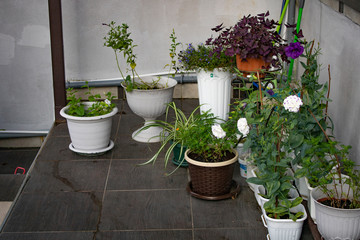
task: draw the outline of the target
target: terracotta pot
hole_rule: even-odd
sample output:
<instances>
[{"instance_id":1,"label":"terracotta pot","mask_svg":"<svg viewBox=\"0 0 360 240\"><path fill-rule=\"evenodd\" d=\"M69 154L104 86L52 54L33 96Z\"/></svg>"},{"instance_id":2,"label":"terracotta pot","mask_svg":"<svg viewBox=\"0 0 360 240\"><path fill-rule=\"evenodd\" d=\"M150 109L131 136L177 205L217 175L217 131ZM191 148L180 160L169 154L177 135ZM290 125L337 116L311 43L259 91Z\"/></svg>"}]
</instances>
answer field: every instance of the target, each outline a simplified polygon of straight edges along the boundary
<instances>
[{"instance_id":1,"label":"terracotta pot","mask_svg":"<svg viewBox=\"0 0 360 240\"><path fill-rule=\"evenodd\" d=\"M270 63L266 63L262 58L251 58L245 59L248 61L242 61L242 58L241 60L240 55L236 55L236 61L237 67L240 71L247 72L255 72L260 71L264 68L262 67L266 67L270 65ZM260 74L263 75L265 74Z\"/></svg>"}]
</instances>

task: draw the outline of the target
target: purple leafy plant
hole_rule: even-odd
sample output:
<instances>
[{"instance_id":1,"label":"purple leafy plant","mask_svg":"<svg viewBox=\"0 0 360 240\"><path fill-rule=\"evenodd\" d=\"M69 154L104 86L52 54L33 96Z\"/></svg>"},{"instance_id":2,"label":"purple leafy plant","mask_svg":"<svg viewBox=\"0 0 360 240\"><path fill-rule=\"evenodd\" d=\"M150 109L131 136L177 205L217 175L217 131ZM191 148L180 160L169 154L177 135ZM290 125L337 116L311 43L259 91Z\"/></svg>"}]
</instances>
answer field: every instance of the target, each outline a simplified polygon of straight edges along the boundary
<instances>
[{"instance_id":1,"label":"purple leafy plant","mask_svg":"<svg viewBox=\"0 0 360 240\"><path fill-rule=\"evenodd\" d=\"M268 63L275 67L280 67L280 59L288 63L288 59L285 53L285 48L287 45L284 40L276 31L278 23L273 20L268 19L269 12L265 12L254 16L249 15L245 16L234 25L234 26L226 28L221 24L211 29L220 34L215 38L209 38L205 43L214 47L214 52L219 53L224 51L226 55L230 56L239 55L243 62L248 58L261 58Z\"/></svg>"}]
</instances>

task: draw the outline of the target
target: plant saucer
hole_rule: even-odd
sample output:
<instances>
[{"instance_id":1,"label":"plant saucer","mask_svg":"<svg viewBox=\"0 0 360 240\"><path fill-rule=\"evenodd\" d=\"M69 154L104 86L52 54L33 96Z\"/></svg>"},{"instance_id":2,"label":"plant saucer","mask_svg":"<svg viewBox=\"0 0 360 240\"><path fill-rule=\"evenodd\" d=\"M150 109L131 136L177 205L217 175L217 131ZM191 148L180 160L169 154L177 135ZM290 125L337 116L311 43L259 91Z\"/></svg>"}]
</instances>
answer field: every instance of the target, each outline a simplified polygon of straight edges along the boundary
<instances>
[{"instance_id":1,"label":"plant saucer","mask_svg":"<svg viewBox=\"0 0 360 240\"><path fill-rule=\"evenodd\" d=\"M228 199L230 198L235 199L238 195L239 194L241 189L240 184L239 185L236 181L232 180L230 192L223 195L217 196L207 196L194 192L193 191L192 186L192 182L190 181L187 186L187 190L190 194L192 196L200 199L207 200L219 200Z\"/></svg>"},{"instance_id":2,"label":"plant saucer","mask_svg":"<svg viewBox=\"0 0 360 240\"><path fill-rule=\"evenodd\" d=\"M101 155L112 149L114 147L114 143L111 139L110 142L108 146L102 149L92 150L83 150L74 148L74 147L71 142L69 145L69 149L72 151L81 155L90 156L94 156Z\"/></svg>"}]
</instances>

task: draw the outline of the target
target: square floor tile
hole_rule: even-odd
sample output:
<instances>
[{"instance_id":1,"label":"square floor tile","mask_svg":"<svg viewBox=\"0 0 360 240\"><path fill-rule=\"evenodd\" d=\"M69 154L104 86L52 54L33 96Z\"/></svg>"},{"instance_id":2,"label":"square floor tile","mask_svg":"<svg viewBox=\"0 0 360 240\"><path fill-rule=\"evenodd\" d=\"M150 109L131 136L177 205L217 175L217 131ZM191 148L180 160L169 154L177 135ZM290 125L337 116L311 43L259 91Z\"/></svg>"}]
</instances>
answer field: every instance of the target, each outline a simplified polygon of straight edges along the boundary
<instances>
[{"instance_id":1,"label":"square floor tile","mask_svg":"<svg viewBox=\"0 0 360 240\"><path fill-rule=\"evenodd\" d=\"M103 209L100 227L100 231L113 230L129 230L162 229L170 229L174 230L179 229L191 229L192 225L191 223L190 202L189 197L185 190L154 190L150 191L107 191L103 205Z\"/></svg>"},{"instance_id":2,"label":"square floor tile","mask_svg":"<svg viewBox=\"0 0 360 240\"><path fill-rule=\"evenodd\" d=\"M96 235L96 239L99 240L120 240L118 239L125 240L192 240L192 231L190 230L168 230L166 231L127 231L105 232L101 232Z\"/></svg>"},{"instance_id":3,"label":"square floor tile","mask_svg":"<svg viewBox=\"0 0 360 240\"><path fill-rule=\"evenodd\" d=\"M261 217L260 219L261 213L255 200L254 193L247 187L242 187L240 194L238 195L236 199L229 199L216 202L217 201L206 201L192 198L192 204L194 224L194 228L223 228L252 227L256 228L262 226Z\"/></svg>"},{"instance_id":4,"label":"square floor tile","mask_svg":"<svg viewBox=\"0 0 360 240\"><path fill-rule=\"evenodd\" d=\"M23 193L17 202L3 230L5 232L22 232L45 231L92 231L96 230L101 210L101 205L102 193L84 192L62 192L58 193L33 193Z\"/></svg>"},{"instance_id":5,"label":"square floor tile","mask_svg":"<svg viewBox=\"0 0 360 240\"><path fill-rule=\"evenodd\" d=\"M159 143L146 143L138 142L132 139L130 135L119 135L115 143L115 147L112 151L113 153L112 158L115 159L150 159L157 151L160 148L161 144ZM160 156L164 156L164 152Z\"/></svg>"},{"instance_id":6,"label":"square floor tile","mask_svg":"<svg viewBox=\"0 0 360 240\"><path fill-rule=\"evenodd\" d=\"M246 228L224 229L207 229L195 230L194 233L194 240L217 240L221 239L232 240L246 239L251 240L264 240L266 239L267 231L265 227L254 228L248 227L250 228Z\"/></svg>"},{"instance_id":7,"label":"square floor tile","mask_svg":"<svg viewBox=\"0 0 360 240\"><path fill-rule=\"evenodd\" d=\"M110 172L107 186L107 190L124 190L147 189L185 189L188 181L187 169L183 168L177 169L174 173L169 176L164 175L171 172L176 169L176 166L170 162L165 170L164 165L164 159L158 159L155 164L139 165L145 162L147 160L112 160Z\"/></svg>"},{"instance_id":8,"label":"square floor tile","mask_svg":"<svg viewBox=\"0 0 360 240\"><path fill-rule=\"evenodd\" d=\"M71 143L70 137L52 137L47 140L38 157L37 161L47 161L70 160L76 160L99 159L110 159L111 157L112 152L110 151L98 156L89 156L81 155L71 151L69 148L69 144Z\"/></svg>"},{"instance_id":9,"label":"square floor tile","mask_svg":"<svg viewBox=\"0 0 360 240\"><path fill-rule=\"evenodd\" d=\"M24 192L45 192L68 191L102 191L104 190L109 168L110 160L90 160L88 161L44 161L38 162L31 172L30 179L26 185Z\"/></svg>"},{"instance_id":10,"label":"square floor tile","mask_svg":"<svg viewBox=\"0 0 360 240\"><path fill-rule=\"evenodd\" d=\"M36 232L32 233L4 233L0 234L0 239L3 240L93 240L93 237L94 233L92 232L49 232L51 233L45 232Z\"/></svg>"}]
</instances>

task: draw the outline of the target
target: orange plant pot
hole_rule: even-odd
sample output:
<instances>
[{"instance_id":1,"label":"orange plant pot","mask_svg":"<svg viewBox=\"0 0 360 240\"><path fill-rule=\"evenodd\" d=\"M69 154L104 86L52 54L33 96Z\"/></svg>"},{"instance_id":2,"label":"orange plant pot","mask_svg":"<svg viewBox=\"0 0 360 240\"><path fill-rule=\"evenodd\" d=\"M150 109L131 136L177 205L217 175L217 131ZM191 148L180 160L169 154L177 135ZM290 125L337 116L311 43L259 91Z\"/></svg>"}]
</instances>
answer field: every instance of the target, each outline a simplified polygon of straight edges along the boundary
<instances>
[{"instance_id":1,"label":"orange plant pot","mask_svg":"<svg viewBox=\"0 0 360 240\"><path fill-rule=\"evenodd\" d=\"M251 58L245 59L248 61L242 61L242 58L241 60L240 55L236 55L236 61L237 67L240 71L249 72L254 72L261 71L265 66L265 68L269 66L271 64L266 62L261 58Z\"/></svg>"}]
</instances>

